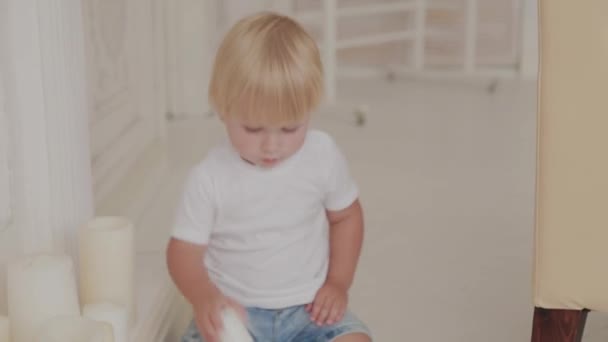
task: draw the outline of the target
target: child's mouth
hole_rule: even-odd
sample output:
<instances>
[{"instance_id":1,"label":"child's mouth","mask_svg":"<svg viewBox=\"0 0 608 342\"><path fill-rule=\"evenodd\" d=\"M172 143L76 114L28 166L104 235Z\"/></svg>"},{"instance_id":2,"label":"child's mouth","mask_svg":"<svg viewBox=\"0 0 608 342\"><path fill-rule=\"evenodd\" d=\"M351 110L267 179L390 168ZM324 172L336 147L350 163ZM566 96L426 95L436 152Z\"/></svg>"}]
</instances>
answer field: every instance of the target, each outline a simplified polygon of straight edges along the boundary
<instances>
[{"instance_id":1,"label":"child's mouth","mask_svg":"<svg viewBox=\"0 0 608 342\"><path fill-rule=\"evenodd\" d=\"M271 165L275 164L280 160L277 158L263 158L262 161L263 164L266 165Z\"/></svg>"}]
</instances>

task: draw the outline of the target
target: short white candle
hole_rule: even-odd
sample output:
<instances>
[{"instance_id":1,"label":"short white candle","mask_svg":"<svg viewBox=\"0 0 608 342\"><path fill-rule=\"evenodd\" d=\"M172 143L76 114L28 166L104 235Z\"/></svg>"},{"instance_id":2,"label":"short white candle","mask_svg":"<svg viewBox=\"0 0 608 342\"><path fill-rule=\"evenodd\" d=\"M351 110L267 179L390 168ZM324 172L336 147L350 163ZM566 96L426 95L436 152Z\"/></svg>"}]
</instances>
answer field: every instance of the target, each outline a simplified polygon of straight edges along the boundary
<instances>
[{"instance_id":1,"label":"short white candle","mask_svg":"<svg viewBox=\"0 0 608 342\"><path fill-rule=\"evenodd\" d=\"M101 303L97 304L90 304L83 307L83 316L93 320L107 323L111 325L113 329L114 342L128 342L128 314L125 307L109 303Z\"/></svg>"},{"instance_id":2,"label":"short white candle","mask_svg":"<svg viewBox=\"0 0 608 342\"><path fill-rule=\"evenodd\" d=\"M10 334L10 329L8 317L2 316L0 316L0 342L9 342L11 341Z\"/></svg>"},{"instance_id":3,"label":"short white candle","mask_svg":"<svg viewBox=\"0 0 608 342\"><path fill-rule=\"evenodd\" d=\"M80 276L81 302L83 306L91 304L106 302L124 306L127 310L129 317L129 326L135 321L134 290L134 228L129 220L118 217L96 217L89 221L80 232Z\"/></svg>"},{"instance_id":4,"label":"short white candle","mask_svg":"<svg viewBox=\"0 0 608 342\"><path fill-rule=\"evenodd\" d=\"M100 322L76 316L57 316L44 323L40 329L36 332L35 339L29 340L33 342L114 342L111 326L107 323Z\"/></svg>"},{"instance_id":5,"label":"short white candle","mask_svg":"<svg viewBox=\"0 0 608 342\"><path fill-rule=\"evenodd\" d=\"M32 342L35 333L46 320L58 315L79 315L80 311L75 274L72 261L69 257L60 255L41 254L21 259L8 264L7 290L8 298L8 310L10 321L10 326L13 342Z\"/></svg>"}]
</instances>

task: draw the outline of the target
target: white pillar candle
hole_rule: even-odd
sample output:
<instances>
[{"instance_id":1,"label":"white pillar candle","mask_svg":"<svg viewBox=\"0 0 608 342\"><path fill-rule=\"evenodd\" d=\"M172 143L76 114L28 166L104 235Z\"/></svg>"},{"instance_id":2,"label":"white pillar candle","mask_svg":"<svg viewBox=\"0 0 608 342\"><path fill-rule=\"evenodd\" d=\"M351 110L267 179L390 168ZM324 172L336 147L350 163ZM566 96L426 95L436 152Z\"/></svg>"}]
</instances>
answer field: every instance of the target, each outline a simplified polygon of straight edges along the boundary
<instances>
[{"instance_id":1,"label":"white pillar candle","mask_svg":"<svg viewBox=\"0 0 608 342\"><path fill-rule=\"evenodd\" d=\"M10 342L11 340L10 335L10 331L9 322L8 318L4 316L0 316L0 342Z\"/></svg>"},{"instance_id":2,"label":"white pillar candle","mask_svg":"<svg viewBox=\"0 0 608 342\"><path fill-rule=\"evenodd\" d=\"M8 267L8 282L7 286L8 302L8 310L10 321L10 326L13 342L32 342L35 333L46 320L58 315L80 315L80 310L78 299L76 280L72 261L69 257L60 255L41 254L24 258L10 263Z\"/></svg>"},{"instance_id":3,"label":"white pillar candle","mask_svg":"<svg viewBox=\"0 0 608 342\"><path fill-rule=\"evenodd\" d=\"M83 316L93 320L107 323L111 325L113 329L114 342L128 342L128 314L126 308L123 306L116 305L111 303L101 303L97 304L90 304L83 307Z\"/></svg>"},{"instance_id":4,"label":"white pillar candle","mask_svg":"<svg viewBox=\"0 0 608 342\"><path fill-rule=\"evenodd\" d=\"M80 279L81 301L83 306L93 304L105 302L114 303L125 307L129 316L129 326L135 321L134 290L134 228L130 221L124 218L116 217L96 217L89 221L80 232Z\"/></svg>"},{"instance_id":5,"label":"white pillar candle","mask_svg":"<svg viewBox=\"0 0 608 342\"><path fill-rule=\"evenodd\" d=\"M107 323L95 321L77 316L57 316L44 323L40 329L36 332L35 339L30 340L33 342L114 342L111 326Z\"/></svg>"}]
</instances>

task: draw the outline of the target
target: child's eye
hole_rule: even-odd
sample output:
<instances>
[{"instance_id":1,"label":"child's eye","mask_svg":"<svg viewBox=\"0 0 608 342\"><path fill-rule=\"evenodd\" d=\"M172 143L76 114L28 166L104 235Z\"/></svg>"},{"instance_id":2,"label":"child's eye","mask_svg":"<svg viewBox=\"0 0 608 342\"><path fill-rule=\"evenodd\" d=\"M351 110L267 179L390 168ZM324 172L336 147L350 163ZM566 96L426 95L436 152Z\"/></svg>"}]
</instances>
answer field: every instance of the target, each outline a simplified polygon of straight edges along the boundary
<instances>
[{"instance_id":1,"label":"child's eye","mask_svg":"<svg viewBox=\"0 0 608 342\"><path fill-rule=\"evenodd\" d=\"M249 127L245 126L244 128L246 132L251 133L258 133L262 131L264 129L260 127Z\"/></svg>"},{"instance_id":2,"label":"child's eye","mask_svg":"<svg viewBox=\"0 0 608 342\"><path fill-rule=\"evenodd\" d=\"M287 133L292 133L296 132L299 128L299 125L298 127L286 127L282 128L282 132Z\"/></svg>"}]
</instances>

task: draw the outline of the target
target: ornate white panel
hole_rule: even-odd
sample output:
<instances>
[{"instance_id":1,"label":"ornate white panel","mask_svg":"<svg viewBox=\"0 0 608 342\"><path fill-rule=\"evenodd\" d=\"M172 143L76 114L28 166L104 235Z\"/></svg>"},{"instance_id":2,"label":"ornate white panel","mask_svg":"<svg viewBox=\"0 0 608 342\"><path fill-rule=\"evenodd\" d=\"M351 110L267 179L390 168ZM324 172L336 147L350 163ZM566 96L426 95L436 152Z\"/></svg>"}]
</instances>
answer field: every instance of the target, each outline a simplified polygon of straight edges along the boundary
<instances>
[{"instance_id":1,"label":"ornate white panel","mask_svg":"<svg viewBox=\"0 0 608 342\"><path fill-rule=\"evenodd\" d=\"M168 48L167 53L168 110L169 114L174 116L193 115L199 115L208 112L207 94L213 53L220 34L216 28L217 12L215 1L172 0L165 3L166 9L166 31Z\"/></svg>"},{"instance_id":2,"label":"ornate white panel","mask_svg":"<svg viewBox=\"0 0 608 342\"><path fill-rule=\"evenodd\" d=\"M89 102L92 107L91 122L91 138L94 187L96 200L100 200L109 194L147 146L162 135L161 118L165 112L162 67L159 62L159 45L163 45L162 24L158 19L159 8L156 0L84 0L84 21L86 33L85 39L89 85Z\"/></svg>"}]
</instances>

